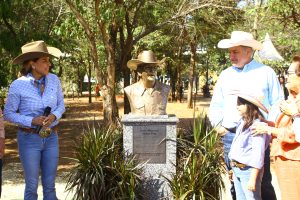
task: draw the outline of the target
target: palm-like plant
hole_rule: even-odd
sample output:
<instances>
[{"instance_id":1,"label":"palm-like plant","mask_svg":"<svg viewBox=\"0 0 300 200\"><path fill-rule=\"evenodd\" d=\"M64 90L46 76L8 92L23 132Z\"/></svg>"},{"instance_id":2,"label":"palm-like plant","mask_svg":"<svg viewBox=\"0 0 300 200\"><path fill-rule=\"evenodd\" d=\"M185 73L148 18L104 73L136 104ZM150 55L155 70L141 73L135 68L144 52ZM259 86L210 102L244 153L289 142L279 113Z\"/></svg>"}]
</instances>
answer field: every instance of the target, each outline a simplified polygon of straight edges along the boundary
<instances>
[{"instance_id":1,"label":"palm-like plant","mask_svg":"<svg viewBox=\"0 0 300 200\"><path fill-rule=\"evenodd\" d=\"M140 175L143 171L138 167L138 163L132 158L124 159L124 155L122 149L122 136L120 128L104 127L100 126L96 128L94 127L85 131L81 138L77 143L75 148L77 165L72 169L68 176L66 190L71 191L75 190L73 199L81 200L132 199L139 199L140 195L139 190L141 180Z\"/></svg>"},{"instance_id":2,"label":"palm-like plant","mask_svg":"<svg viewBox=\"0 0 300 200\"><path fill-rule=\"evenodd\" d=\"M220 147L220 139L213 128L209 124L206 115L202 114L202 117L195 118L193 128L187 133L179 134L178 145L177 173L174 175L172 180L168 180L175 199L215 199L220 199L221 193L224 186L221 175L225 172L224 169L221 158L222 154L222 150Z\"/></svg>"}]
</instances>

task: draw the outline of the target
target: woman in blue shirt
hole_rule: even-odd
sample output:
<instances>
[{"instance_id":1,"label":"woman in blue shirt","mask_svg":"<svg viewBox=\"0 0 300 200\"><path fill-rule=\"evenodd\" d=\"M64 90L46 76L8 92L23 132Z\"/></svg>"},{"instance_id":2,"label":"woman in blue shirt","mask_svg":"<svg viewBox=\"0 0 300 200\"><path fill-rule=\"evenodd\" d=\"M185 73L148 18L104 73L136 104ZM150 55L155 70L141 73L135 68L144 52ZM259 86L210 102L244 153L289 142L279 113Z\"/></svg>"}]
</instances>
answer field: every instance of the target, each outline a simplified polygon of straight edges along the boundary
<instances>
[{"instance_id":1,"label":"woman in blue shirt","mask_svg":"<svg viewBox=\"0 0 300 200\"><path fill-rule=\"evenodd\" d=\"M230 158L234 176L233 177L237 200L261 200L261 183L263 174L264 158L265 151L268 146L270 139L268 135L253 136L251 132L251 127L253 123L263 123L267 122L264 118L262 114L259 109L261 109L267 113L268 112L261 102L254 96L246 94L238 94L237 105L237 109L242 118L237 128L236 134L233 140L229 154L229 158Z\"/></svg>"},{"instance_id":2,"label":"woman in blue shirt","mask_svg":"<svg viewBox=\"0 0 300 200\"><path fill-rule=\"evenodd\" d=\"M43 200L56 200L55 181L58 163L59 151L57 129L58 122L65 110L63 95L59 78L55 75L49 72L50 64L50 58L58 54L58 49L51 47L47 47L44 41L35 41L22 46L22 54L17 57L13 60L13 64L22 64L21 72L22 76L13 82L10 87L4 110L4 118L9 121L15 124L19 127L17 135L17 139L20 158L24 172L25 182L24 200L36 200L38 197L37 192L39 176L39 171L41 171L41 177L43 189Z\"/></svg>"}]
</instances>

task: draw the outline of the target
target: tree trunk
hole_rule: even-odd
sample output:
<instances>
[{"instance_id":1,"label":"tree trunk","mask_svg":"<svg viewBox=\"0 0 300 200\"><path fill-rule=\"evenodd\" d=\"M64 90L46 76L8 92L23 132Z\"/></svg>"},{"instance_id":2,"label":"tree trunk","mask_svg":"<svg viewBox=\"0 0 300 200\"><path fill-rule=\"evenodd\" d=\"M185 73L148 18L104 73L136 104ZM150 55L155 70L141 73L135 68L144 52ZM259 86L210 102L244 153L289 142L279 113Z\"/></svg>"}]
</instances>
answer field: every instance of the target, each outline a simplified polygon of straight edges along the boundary
<instances>
[{"instance_id":1,"label":"tree trunk","mask_svg":"<svg viewBox=\"0 0 300 200\"><path fill-rule=\"evenodd\" d=\"M195 62L196 56L196 45L194 40L193 39L190 43L191 53L190 63L189 74L189 82L187 98L187 108L193 108L193 89L194 75L196 60Z\"/></svg>"},{"instance_id":2,"label":"tree trunk","mask_svg":"<svg viewBox=\"0 0 300 200\"><path fill-rule=\"evenodd\" d=\"M89 103L92 103L92 96L91 81L91 64L89 59L88 62L88 84L89 98Z\"/></svg>"},{"instance_id":3,"label":"tree trunk","mask_svg":"<svg viewBox=\"0 0 300 200\"><path fill-rule=\"evenodd\" d=\"M183 94L183 87L181 78L181 74L182 58L182 51L183 47L182 46L182 41L179 46L178 53L178 62L179 60L176 71L177 78L175 79L177 79L176 86L176 101L178 102L182 102Z\"/></svg>"}]
</instances>

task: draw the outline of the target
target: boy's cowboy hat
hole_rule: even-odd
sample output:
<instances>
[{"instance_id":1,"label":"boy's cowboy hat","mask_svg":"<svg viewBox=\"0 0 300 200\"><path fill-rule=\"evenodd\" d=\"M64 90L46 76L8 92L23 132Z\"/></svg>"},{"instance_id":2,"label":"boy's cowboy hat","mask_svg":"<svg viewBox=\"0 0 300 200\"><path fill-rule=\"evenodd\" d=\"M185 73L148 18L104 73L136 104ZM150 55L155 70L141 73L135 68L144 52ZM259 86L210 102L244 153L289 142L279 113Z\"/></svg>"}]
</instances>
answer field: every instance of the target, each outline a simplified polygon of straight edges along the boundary
<instances>
[{"instance_id":1,"label":"boy's cowboy hat","mask_svg":"<svg viewBox=\"0 0 300 200\"><path fill-rule=\"evenodd\" d=\"M266 107L264 106L259 98L253 95L248 94L244 93L237 93L236 95L241 98L255 105L262 110L267 113L268 113L268 111Z\"/></svg>"},{"instance_id":2,"label":"boy's cowboy hat","mask_svg":"<svg viewBox=\"0 0 300 200\"><path fill-rule=\"evenodd\" d=\"M133 69L131 70L136 70L138 65L143 63L148 64L155 64L152 66L156 66L154 65L161 63L155 56L153 52L150 50L146 50L148 51L143 51L140 53L139 54L137 59L133 59L128 61L127 64L128 68Z\"/></svg>"},{"instance_id":3,"label":"boy's cowboy hat","mask_svg":"<svg viewBox=\"0 0 300 200\"><path fill-rule=\"evenodd\" d=\"M33 59L38 58L45 56L52 57L52 56L56 57L60 57L62 54L62 52L58 49L54 47L47 47L47 46L44 41L36 41L29 43L22 46L21 49L22 50L22 54L18 56L13 60L13 64L19 64L24 62L25 61Z\"/></svg>"},{"instance_id":4,"label":"boy's cowboy hat","mask_svg":"<svg viewBox=\"0 0 300 200\"><path fill-rule=\"evenodd\" d=\"M255 50L260 50L263 48L262 43L254 39L253 35L251 33L240 31L233 31L231 34L231 38L229 39L224 39L220 41L219 42L217 46L219 47L217 48L229 48L237 46L245 46L253 48Z\"/></svg>"}]
</instances>

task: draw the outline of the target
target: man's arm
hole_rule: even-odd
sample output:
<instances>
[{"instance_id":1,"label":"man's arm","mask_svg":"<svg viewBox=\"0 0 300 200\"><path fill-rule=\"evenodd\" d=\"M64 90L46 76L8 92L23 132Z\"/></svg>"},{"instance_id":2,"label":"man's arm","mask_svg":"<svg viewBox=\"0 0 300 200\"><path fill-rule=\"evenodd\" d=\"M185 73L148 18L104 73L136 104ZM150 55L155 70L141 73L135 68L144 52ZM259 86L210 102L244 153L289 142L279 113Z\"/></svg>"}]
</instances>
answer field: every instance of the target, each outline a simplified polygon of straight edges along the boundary
<instances>
[{"instance_id":1,"label":"man's arm","mask_svg":"<svg viewBox=\"0 0 300 200\"><path fill-rule=\"evenodd\" d=\"M223 113L224 99L222 87L222 76L220 75L219 79L217 82L216 86L215 86L211 102L210 101L210 106L208 111L208 115L209 119L213 126L215 126L220 125L220 124L223 119Z\"/></svg>"}]
</instances>

